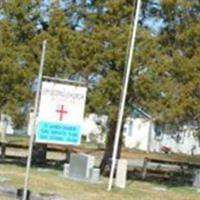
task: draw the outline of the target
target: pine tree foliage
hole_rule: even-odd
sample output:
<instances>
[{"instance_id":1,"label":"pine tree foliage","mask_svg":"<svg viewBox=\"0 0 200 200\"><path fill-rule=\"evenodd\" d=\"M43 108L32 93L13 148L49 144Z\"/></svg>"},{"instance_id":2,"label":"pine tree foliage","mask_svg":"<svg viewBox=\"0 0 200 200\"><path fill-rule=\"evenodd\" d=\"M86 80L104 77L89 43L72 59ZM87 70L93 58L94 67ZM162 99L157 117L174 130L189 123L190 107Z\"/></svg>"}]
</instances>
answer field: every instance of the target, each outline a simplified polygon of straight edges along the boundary
<instances>
[{"instance_id":1,"label":"pine tree foliage","mask_svg":"<svg viewBox=\"0 0 200 200\"><path fill-rule=\"evenodd\" d=\"M38 12L34 9L37 5L37 1L31 4L29 1L24 1L22 4L22 1L9 1L4 4L2 18L0 21L0 71L1 75L0 84L0 104L1 112L5 112L12 116L18 126L22 121L24 113L22 111L23 108L30 103L30 99L32 98L32 94L30 92L30 81L33 79L34 75L33 73L36 66L35 58L31 51L30 40L35 36L36 32L36 24L35 20L38 16Z\"/></svg>"},{"instance_id":2,"label":"pine tree foliage","mask_svg":"<svg viewBox=\"0 0 200 200\"><path fill-rule=\"evenodd\" d=\"M0 21L0 108L2 112L6 112L13 117L16 125L22 125L27 109L33 102L34 93L33 88L37 73L41 55L41 44L44 39L48 39L44 74L48 75L74 79L78 77L90 83L86 111L109 115L109 131L107 147L107 159L111 156L120 95L122 87L124 71L127 60L127 51L130 41L130 25L133 18L132 12L136 5L136 1L128 0L73 0L61 1L62 7L58 4L46 6L46 13L42 13L42 1L36 0L32 1L24 0L8 0L1 10ZM135 51L126 105L126 113L131 111L133 105L140 107L152 115L155 120L164 123L175 123L179 125L186 123L196 123L200 127L200 28L199 22L200 4L199 0L163 0L159 1L151 0L143 0ZM157 20L162 20L162 26L158 28ZM152 32L153 28L157 28L157 32ZM150 21L154 18L154 24Z\"/></svg>"},{"instance_id":3,"label":"pine tree foliage","mask_svg":"<svg viewBox=\"0 0 200 200\"><path fill-rule=\"evenodd\" d=\"M153 113L154 117L163 122L175 123L179 124L188 123L199 122L199 96L200 70L199 60L200 56L199 54L200 34L199 18L200 5L199 1L168 1L163 0L161 3L162 8L160 17L164 18L165 28L160 33L157 38L155 49L155 53L152 57L151 61L136 83L135 88L140 98L140 104L152 113ZM150 53L154 53L152 49Z\"/></svg>"}]
</instances>

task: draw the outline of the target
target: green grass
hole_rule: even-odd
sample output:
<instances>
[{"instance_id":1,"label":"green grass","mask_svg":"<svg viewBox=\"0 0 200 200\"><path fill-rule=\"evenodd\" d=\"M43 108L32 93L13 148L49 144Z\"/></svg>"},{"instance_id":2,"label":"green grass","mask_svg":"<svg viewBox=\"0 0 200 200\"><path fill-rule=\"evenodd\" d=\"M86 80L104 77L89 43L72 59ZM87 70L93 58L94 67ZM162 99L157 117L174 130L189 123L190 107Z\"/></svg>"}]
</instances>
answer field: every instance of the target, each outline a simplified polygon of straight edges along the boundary
<instances>
[{"instance_id":1,"label":"green grass","mask_svg":"<svg viewBox=\"0 0 200 200\"><path fill-rule=\"evenodd\" d=\"M110 192L107 191L108 178L102 178L102 184L93 184L68 180L62 177L62 172L57 170L52 170L48 172L40 172L35 168L31 169L31 174L30 189L35 193L52 193L52 192L60 194L65 197L70 199L77 200L135 200L200 200L200 194L194 188L190 187L183 187L179 186L175 187L168 187L164 185L139 181L129 181L125 190L122 190L115 188ZM146 156L154 158L163 159L170 159L180 161L189 162L200 163L200 156L192 156L172 154L170 155L155 153L148 154L144 152L140 151L131 150L123 149L122 157L127 159L142 158ZM22 188L24 183L25 168L14 165L6 165L0 164L0 176L8 177L11 180L3 184L14 186L17 188ZM28 144L28 136L8 136L7 140L12 143L24 144ZM94 143L87 144L83 143L80 148L85 150L90 150L92 155L92 149L96 153L97 147ZM158 190L159 187L163 188L163 187L167 188L167 191ZM0 200L11 200L8 198L0 197ZM103 154L103 151L98 151L99 156Z\"/></svg>"},{"instance_id":2,"label":"green grass","mask_svg":"<svg viewBox=\"0 0 200 200\"><path fill-rule=\"evenodd\" d=\"M127 186L125 190L114 188L111 192L107 192L107 187L108 179L103 177L100 184L94 184L82 182L73 181L62 177L62 172L57 170L51 170L47 172L39 172L36 168L32 168L31 170L30 189L35 193L41 193L39 192L48 193L55 193L60 194L65 197L70 199L81 200L145 200L196 200L200 199L200 194L196 192L195 188L189 187L173 187L167 188L167 186L158 184L139 181L128 181ZM25 168L14 165L7 165L0 164L0 176L8 178L8 181L0 184L14 186L17 188L23 187L24 182ZM164 187L168 190L164 191L158 190ZM8 198L3 199L1 196L1 200L8 200Z\"/></svg>"},{"instance_id":3,"label":"green grass","mask_svg":"<svg viewBox=\"0 0 200 200\"><path fill-rule=\"evenodd\" d=\"M6 140L8 143L17 144L28 145L29 141L29 136L25 135L8 135L6 136Z\"/></svg>"},{"instance_id":4,"label":"green grass","mask_svg":"<svg viewBox=\"0 0 200 200\"><path fill-rule=\"evenodd\" d=\"M1 198L0 196L1 200L13 200L13 198L5 197L1 196Z\"/></svg>"}]
</instances>

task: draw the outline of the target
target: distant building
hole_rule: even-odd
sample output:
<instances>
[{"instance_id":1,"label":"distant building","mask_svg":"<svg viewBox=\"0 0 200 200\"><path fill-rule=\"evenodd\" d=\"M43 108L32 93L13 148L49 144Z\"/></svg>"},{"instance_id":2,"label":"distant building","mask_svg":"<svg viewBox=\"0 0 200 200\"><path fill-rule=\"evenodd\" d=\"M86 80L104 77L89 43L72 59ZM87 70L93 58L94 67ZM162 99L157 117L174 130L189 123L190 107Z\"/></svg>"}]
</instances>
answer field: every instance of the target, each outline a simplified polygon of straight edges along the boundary
<instances>
[{"instance_id":1,"label":"distant building","mask_svg":"<svg viewBox=\"0 0 200 200\"><path fill-rule=\"evenodd\" d=\"M108 116L104 115L102 115L100 116L94 113L90 113L92 114L88 114L84 119L83 125L82 128L82 136L85 136L87 142L94 141L98 143L105 143L107 130L108 130L107 124L108 118Z\"/></svg>"},{"instance_id":2,"label":"distant building","mask_svg":"<svg viewBox=\"0 0 200 200\"><path fill-rule=\"evenodd\" d=\"M140 110L135 110L133 115L128 118L127 119L125 124L123 133L124 137L124 143L125 147L137 149L149 152L163 152L167 153L170 152L187 154L189 155L200 154L200 144L199 139L195 136L196 130L194 125L185 125L179 130L173 129L173 127L169 125L164 127L159 127L155 125L152 121L150 116L144 112Z\"/></svg>"},{"instance_id":3,"label":"distant building","mask_svg":"<svg viewBox=\"0 0 200 200\"><path fill-rule=\"evenodd\" d=\"M0 119L0 133L1 135L3 131L4 132L9 135L13 135L14 133L14 129L12 120L10 116L3 114L1 114Z\"/></svg>"}]
</instances>

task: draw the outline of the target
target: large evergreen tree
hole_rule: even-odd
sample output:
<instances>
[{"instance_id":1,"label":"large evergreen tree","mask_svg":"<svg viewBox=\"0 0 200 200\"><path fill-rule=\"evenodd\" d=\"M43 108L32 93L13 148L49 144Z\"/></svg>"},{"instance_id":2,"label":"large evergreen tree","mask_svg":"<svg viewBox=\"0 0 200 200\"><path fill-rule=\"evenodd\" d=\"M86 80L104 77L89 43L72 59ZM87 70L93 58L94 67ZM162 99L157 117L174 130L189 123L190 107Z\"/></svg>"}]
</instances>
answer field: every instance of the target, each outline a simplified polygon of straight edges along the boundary
<instances>
[{"instance_id":1,"label":"large evergreen tree","mask_svg":"<svg viewBox=\"0 0 200 200\"><path fill-rule=\"evenodd\" d=\"M127 59L127 51L129 46L130 40L131 23L133 19L133 13L136 1L129 1L123 0L113 1L98 2L93 4L96 9L87 18L86 24L89 30L91 30L91 37L96 45L95 51L92 57L95 61L97 69L95 73L97 78L96 85L89 94L88 101L88 107L90 111L94 112L107 114L109 117L109 131L106 143L106 148L104 156L100 166L102 173L110 161L112 154L117 118L120 97L123 81L123 77ZM139 32L137 40L137 59L135 56L134 61L133 70L137 72L137 68L142 67L149 62L144 58L150 57L149 53L149 49L154 47L155 39L145 28L141 26ZM133 83L134 77L132 77L130 84L126 107L125 115L131 110L134 103L138 103L135 94ZM141 25L146 18L146 12L141 20ZM118 156L119 158L121 148L119 148ZM144 7L151 5L145 3ZM122 136L119 144L121 147Z\"/></svg>"},{"instance_id":2,"label":"large evergreen tree","mask_svg":"<svg viewBox=\"0 0 200 200\"><path fill-rule=\"evenodd\" d=\"M22 124L25 108L31 105L34 94L32 88L37 73L40 60L41 44L44 39L48 40L45 69L45 75L66 77L75 79L80 78L90 83L87 105L88 112L95 112L101 114L107 114L109 118L109 131L104 158L101 165L102 171L111 157L120 95L130 35L130 25L133 18L132 14L136 1L128 0L118 0L62 1L62 7L59 7L58 3L46 5L46 12L42 14L41 1L37 0L33 1L21 0L12 1L8 0L1 13L0 26L0 71L1 75L0 84L0 107L2 111L10 114L18 125ZM196 0L191 1L183 0L163 0L159 1L153 0L143 0L140 21L140 26L138 31L132 71L126 107L126 113L130 112L133 105L141 107L152 115L155 120L161 123L174 123L179 124L195 122L200 128L200 106L199 102L200 94L200 69L199 65L200 53L199 45L200 41L200 31L199 20L200 2ZM154 22L161 21L160 28L157 23L152 24L152 18Z\"/></svg>"},{"instance_id":3,"label":"large evergreen tree","mask_svg":"<svg viewBox=\"0 0 200 200\"><path fill-rule=\"evenodd\" d=\"M163 19L164 27L158 35L155 48L151 50L152 56L151 61L146 67L142 74L138 77L138 81L136 81L135 89L139 98L140 105L148 110L159 121L163 122L174 123L181 128L181 124L194 123L199 127L199 95L200 73L199 56L200 32L199 20L200 2L198 1L177 1L163 0L159 11L160 15L158 16Z\"/></svg>"},{"instance_id":4,"label":"large evergreen tree","mask_svg":"<svg viewBox=\"0 0 200 200\"><path fill-rule=\"evenodd\" d=\"M15 125L20 126L23 122L24 116L24 112L29 104L32 97L31 90L31 82L34 78L35 70L37 66L37 62L33 53L32 55L30 42L34 37L37 32L36 24L39 17L39 14L37 9L38 3L37 1L31 3L28 1L24 1L22 4L22 1L7 1L3 6L1 11L0 30L0 71L1 75L0 84L0 106L1 112L5 112L13 117L14 122L15 120Z\"/></svg>"},{"instance_id":5,"label":"large evergreen tree","mask_svg":"<svg viewBox=\"0 0 200 200\"><path fill-rule=\"evenodd\" d=\"M138 33L132 73L126 107L127 112L133 105L141 107L152 115L156 122L163 124L174 124L178 127L182 127L183 124L196 124L199 130L199 85L200 81L199 54L199 12L200 6L198 1L186 2L188 1L174 1L164 0L159 3L158 1L143 1L141 16L141 25ZM130 29L131 10L133 9L131 1L120 0L116 1L111 1L107 0L100 3L94 1L93 5L96 9L86 19L86 24L91 33L91 39L95 40L96 50L91 58L94 59L97 67L96 75L98 79L96 87L90 92L88 106L91 111L109 115L109 126L110 130L108 135L106 149L101 166L102 172L111 157L120 95L123 73L126 60L127 44L129 38L128 33ZM155 22L160 20L162 24L159 28L157 23L152 24L151 19L153 17ZM157 33L153 32L157 27ZM155 26L154 30L151 26Z\"/></svg>"}]
</instances>

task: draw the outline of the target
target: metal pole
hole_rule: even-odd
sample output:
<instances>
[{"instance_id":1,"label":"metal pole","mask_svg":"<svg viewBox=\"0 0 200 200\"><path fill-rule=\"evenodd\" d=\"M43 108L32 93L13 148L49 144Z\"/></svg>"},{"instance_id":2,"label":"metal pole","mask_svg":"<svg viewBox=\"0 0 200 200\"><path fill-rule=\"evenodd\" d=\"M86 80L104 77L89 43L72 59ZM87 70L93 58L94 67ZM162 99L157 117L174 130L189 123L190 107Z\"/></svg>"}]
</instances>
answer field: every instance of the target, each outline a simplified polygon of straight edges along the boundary
<instances>
[{"instance_id":1,"label":"metal pole","mask_svg":"<svg viewBox=\"0 0 200 200\"><path fill-rule=\"evenodd\" d=\"M118 149L120 134L120 132L122 124L122 120L124 112L125 103L126 99L128 85L131 67L133 55L133 53L135 45L136 35L138 22L140 9L141 5L141 0L138 0L137 5L134 23L132 31L132 35L129 53L127 67L125 74L124 84L121 96L120 106L118 116L118 120L116 129L114 145L112 157L112 163L109 180L108 191L110 191L112 187L113 181L114 172L115 170L116 160Z\"/></svg>"},{"instance_id":2,"label":"metal pole","mask_svg":"<svg viewBox=\"0 0 200 200\"><path fill-rule=\"evenodd\" d=\"M33 119L33 124L30 138L29 145L29 149L27 162L26 169L25 181L24 185L23 200L26 200L27 198L27 193L29 181L30 168L31 166L32 154L34 138L36 125L36 121L38 110L39 101L41 86L42 82L42 78L44 65L45 58L46 48L47 41L46 40L42 42L44 43L43 44L42 53L40 67L38 77L38 82L36 95L34 108Z\"/></svg>"}]
</instances>

